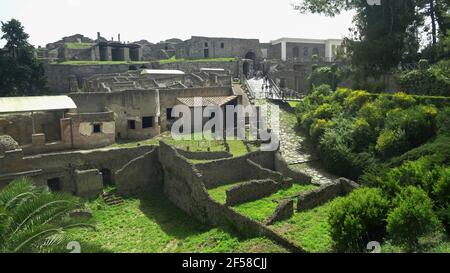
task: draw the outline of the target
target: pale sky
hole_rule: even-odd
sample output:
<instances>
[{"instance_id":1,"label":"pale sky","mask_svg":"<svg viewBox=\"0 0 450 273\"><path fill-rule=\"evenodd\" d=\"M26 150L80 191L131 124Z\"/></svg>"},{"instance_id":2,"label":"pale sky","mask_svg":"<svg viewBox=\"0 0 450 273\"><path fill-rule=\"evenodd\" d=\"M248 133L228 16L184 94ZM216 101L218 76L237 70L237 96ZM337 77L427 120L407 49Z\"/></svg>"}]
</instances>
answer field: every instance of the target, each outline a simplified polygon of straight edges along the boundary
<instances>
[{"instance_id":1,"label":"pale sky","mask_svg":"<svg viewBox=\"0 0 450 273\"><path fill-rule=\"evenodd\" d=\"M154 43L172 38L188 39L193 36L229 37L244 38L256 38L263 42L268 42L282 37L301 38L341 38L348 33L348 29L351 25L353 13L345 13L334 18L315 15L302 15L292 9L291 4L293 0L0 0L0 21L4 22L14 18L21 21L30 37L31 44L44 46L48 43L57 41L63 37L79 33L94 39L98 30L103 37L117 39L117 34L121 33L122 41L134 41L145 39ZM4 41L0 41L0 46L4 46Z\"/></svg>"}]
</instances>

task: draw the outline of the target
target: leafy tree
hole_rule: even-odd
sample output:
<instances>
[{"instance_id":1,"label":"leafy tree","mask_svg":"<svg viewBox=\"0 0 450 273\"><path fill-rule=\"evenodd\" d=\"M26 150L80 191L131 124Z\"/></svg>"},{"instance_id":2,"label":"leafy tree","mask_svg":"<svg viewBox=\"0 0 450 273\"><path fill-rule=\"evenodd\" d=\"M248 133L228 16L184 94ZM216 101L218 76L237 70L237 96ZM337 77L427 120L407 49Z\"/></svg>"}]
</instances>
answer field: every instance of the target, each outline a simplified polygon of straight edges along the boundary
<instances>
[{"instance_id":1,"label":"leafy tree","mask_svg":"<svg viewBox=\"0 0 450 273\"><path fill-rule=\"evenodd\" d=\"M24 28L20 22L15 19L13 19L6 23L1 22L2 25L1 30L4 34L2 35L1 39L5 39L7 42L5 48L9 51L13 58L17 58L19 50L25 48L30 47L28 41L29 35L24 32Z\"/></svg>"},{"instance_id":2,"label":"leafy tree","mask_svg":"<svg viewBox=\"0 0 450 273\"><path fill-rule=\"evenodd\" d=\"M348 54L354 67L359 69L363 77L379 77L387 73L401 63L409 63L418 58L419 43L421 38L420 30L424 29L425 34L431 32L427 27L423 28L428 17L432 23L431 34L433 38L432 46L436 47L436 38L438 34L437 25L439 26L439 32L444 41L447 34L449 19L448 13L449 7L448 1L426 0L399 0L393 1L381 0L381 5L369 5L368 1L362 0L349 0L345 1L337 0L318 1L314 0L302 0L296 7L301 13L316 13L331 16L339 15L342 11L355 10L354 26L351 30L351 35L346 40Z\"/></svg>"},{"instance_id":3,"label":"leafy tree","mask_svg":"<svg viewBox=\"0 0 450 273\"><path fill-rule=\"evenodd\" d=\"M1 30L3 34L0 39L6 39L6 45L4 49L0 49L0 96L13 96L34 95L38 95L46 92L46 79L44 73L43 65L37 61L34 55L34 48L28 42L29 35L24 32L24 28L19 21L13 19L7 23L2 22Z\"/></svg>"},{"instance_id":4,"label":"leafy tree","mask_svg":"<svg viewBox=\"0 0 450 273\"><path fill-rule=\"evenodd\" d=\"M69 217L69 213L77 209L83 208L84 204L78 199L62 193L51 193L45 188L37 188L27 179L23 178L13 182L0 192L0 253L23 252L50 252L61 246L64 238L64 231L71 228L82 227L93 227L89 224L87 219L79 218L74 219Z\"/></svg>"}]
</instances>

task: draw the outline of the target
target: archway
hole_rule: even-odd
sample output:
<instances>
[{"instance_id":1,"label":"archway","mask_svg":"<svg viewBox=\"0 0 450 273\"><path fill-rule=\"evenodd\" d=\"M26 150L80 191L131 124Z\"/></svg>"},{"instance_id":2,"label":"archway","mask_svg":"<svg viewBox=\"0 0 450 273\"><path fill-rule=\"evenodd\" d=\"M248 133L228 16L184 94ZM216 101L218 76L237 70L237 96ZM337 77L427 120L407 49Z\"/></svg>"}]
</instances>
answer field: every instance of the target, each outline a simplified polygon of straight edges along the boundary
<instances>
[{"instance_id":1,"label":"archway","mask_svg":"<svg viewBox=\"0 0 450 273\"><path fill-rule=\"evenodd\" d=\"M102 172L103 186L105 187L110 186L114 186L113 180L112 178L112 174L111 170L105 168L100 170L101 174Z\"/></svg>"},{"instance_id":2,"label":"archway","mask_svg":"<svg viewBox=\"0 0 450 273\"><path fill-rule=\"evenodd\" d=\"M244 61L243 66L243 73L246 78L249 78L250 74L250 62L248 61Z\"/></svg>"},{"instance_id":3,"label":"archway","mask_svg":"<svg viewBox=\"0 0 450 273\"><path fill-rule=\"evenodd\" d=\"M256 61L256 54L253 52L250 51L246 53L245 58L246 59L247 59L251 60Z\"/></svg>"}]
</instances>

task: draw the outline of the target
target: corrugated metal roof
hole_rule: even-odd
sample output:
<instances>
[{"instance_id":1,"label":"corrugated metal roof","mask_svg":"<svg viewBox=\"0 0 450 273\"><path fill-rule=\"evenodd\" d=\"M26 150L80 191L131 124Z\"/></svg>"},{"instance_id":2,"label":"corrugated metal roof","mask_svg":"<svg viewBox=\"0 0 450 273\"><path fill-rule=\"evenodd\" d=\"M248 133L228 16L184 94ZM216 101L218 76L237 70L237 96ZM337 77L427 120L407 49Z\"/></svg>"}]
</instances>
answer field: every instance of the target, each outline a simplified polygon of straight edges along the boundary
<instances>
[{"instance_id":1,"label":"corrugated metal roof","mask_svg":"<svg viewBox=\"0 0 450 273\"><path fill-rule=\"evenodd\" d=\"M184 97L178 98L178 101L183 104L189 107L201 106L205 107L206 106L222 106L236 99L238 97L236 96L218 96L216 97L201 97L201 105L195 105L195 97Z\"/></svg>"},{"instance_id":2,"label":"corrugated metal roof","mask_svg":"<svg viewBox=\"0 0 450 273\"><path fill-rule=\"evenodd\" d=\"M32 112L37 111L63 110L66 109L76 109L77 107L73 100L67 96L32 96L30 97L0 97L0 113Z\"/></svg>"},{"instance_id":3,"label":"corrugated metal roof","mask_svg":"<svg viewBox=\"0 0 450 273\"><path fill-rule=\"evenodd\" d=\"M170 70L152 69L144 69L143 71L142 69L141 75L184 75L185 73L185 72L178 70Z\"/></svg>"}]
</instances>

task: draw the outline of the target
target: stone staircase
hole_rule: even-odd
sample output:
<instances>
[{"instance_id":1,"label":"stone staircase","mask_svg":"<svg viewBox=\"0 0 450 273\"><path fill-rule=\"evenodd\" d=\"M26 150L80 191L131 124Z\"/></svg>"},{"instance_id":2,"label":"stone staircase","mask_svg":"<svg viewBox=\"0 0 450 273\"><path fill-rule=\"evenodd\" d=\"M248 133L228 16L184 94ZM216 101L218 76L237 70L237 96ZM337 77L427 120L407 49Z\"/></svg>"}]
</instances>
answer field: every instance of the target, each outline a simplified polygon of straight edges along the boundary
<instances>
[{"instance_id":1,"label":"stone staircase","mask_svg":"<svg viewBox=\"0 0 450 273\"><path fill-rule=\"evenodd\" d=\"M107 205L110 206L114 206L122 204L124 201L121 197L115 194L113 193L115 192L105 192L105 190L102 194L102 197Z\"/></svg>"}]
</instances>

